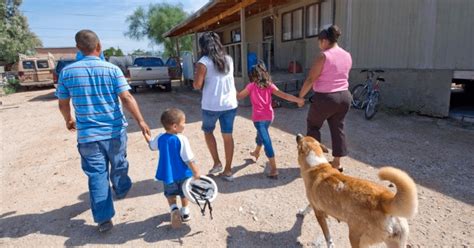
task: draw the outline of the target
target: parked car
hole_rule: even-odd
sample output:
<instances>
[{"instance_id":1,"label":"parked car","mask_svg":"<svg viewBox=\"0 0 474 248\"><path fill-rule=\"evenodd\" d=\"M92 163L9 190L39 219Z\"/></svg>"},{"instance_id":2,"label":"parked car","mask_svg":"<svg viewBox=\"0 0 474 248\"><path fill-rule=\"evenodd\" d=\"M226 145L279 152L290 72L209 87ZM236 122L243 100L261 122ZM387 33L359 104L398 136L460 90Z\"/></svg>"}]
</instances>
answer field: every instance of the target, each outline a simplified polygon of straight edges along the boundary
<instances>
[{"instance_id":1,"label":"parked car","mask_svg":"<svg viewBox=\"0 0 474 248\"><path fill-rule=\"evenodd\" d=\"M20 85L27 88L31 86L52 86L54 82L53 77L54 66L54 61L52 57L38 57L20 56L20 60L13 66L12 70L17 71Z\"/></svg>"},{"instance_id":2,"label":"parked car","mask_svg":"<svg viewBox=\"0 0 474 248\"><path fill-rule=\"evenodd\" d=\"M72 63L76 62L76 60L74 59L61 59L57 61L55 69L53 73L53 78L55 86L56 86L58 82L57 83L59 75L63 68Z\"/></svg>"},{"instance_id":3,"label":"parked car","mask_svg":"<svg viewBox=\"0 0 474 248\"><path fill-rule=\"evenodd\" d=\"M128 67L129 83L135 93L138 87L152 87L163 86L166 91L171 91L171 78L169 74L169 67L164 64L161 58L155 57L138 57L134 59L133 66Z\"/></svg>"},{"instance_id":4,"label":"parked car","mask_svg":"<svg viewBox=\"0 0 474 248\"><path fill-rule=\"evenodd\" d=\"M169 58L168 59L166 63L165 63L168 68L169 74L171 79L181 79L182 75L182 65L179 57L171 57Z\"/></svg>"}]
</instances>

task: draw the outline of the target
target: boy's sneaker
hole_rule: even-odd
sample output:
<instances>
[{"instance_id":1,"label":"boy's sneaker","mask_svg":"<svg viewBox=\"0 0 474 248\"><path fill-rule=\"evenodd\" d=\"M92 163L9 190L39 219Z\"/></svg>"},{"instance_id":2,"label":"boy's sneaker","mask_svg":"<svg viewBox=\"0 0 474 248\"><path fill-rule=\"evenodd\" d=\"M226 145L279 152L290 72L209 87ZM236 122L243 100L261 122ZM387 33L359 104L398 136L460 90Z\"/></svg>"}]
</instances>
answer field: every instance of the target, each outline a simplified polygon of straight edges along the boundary
<instances>
[{"instance_id":1,"label":"boy's sneaker","mask_svg":"<svg viewBox=\"0 0 474 248\"><path fill-rule=\"evenodd\" d=\"M181 215L182 217L183 222L187 222L191 220L191 215L189 214L183 214Z\"/></svg>"},{"instance_id":2,"label":"boy's sneaker","mask_svg":"<svg viewBox=\"0 0 474 248\"><path fill-rule=\"evenodd\" d=\"M186 208L181 208L181 215L183 222L187 222L192 219L191 218L190 212L188 208L184 209Z\"/></svg>"},{"instance_id":3,"label":"boy's sneaker","mask_svg":"<svg viewBox=\"0 0 474 248\"><path fill-rule=\"evenodd\" d=\"M180 212L178 208L176 208L171 211L171 225L173 229L180 228L182 224L182 218Z\"/></svg>"}]
</instances>

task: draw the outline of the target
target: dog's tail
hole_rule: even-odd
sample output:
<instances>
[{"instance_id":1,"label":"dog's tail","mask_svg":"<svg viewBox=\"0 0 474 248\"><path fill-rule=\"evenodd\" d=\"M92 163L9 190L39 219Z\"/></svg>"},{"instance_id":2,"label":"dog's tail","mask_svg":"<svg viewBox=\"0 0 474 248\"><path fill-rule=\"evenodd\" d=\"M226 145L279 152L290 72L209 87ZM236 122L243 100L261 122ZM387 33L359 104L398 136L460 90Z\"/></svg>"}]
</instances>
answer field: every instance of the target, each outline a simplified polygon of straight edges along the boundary
<instances>
[{"instance_id":1,"label":"dog's tail","mask_svg":"<svg viewBox=\"0 0 474 248\"><path fill-rule=\"evenodd\" d=\"M394 197L386 198L382 203L383 208L390 214L397 216L409 218L413 217L417 213L418 205L417 190L416 185L412 178L406 173L398 169L391 167L384 167L380 169L379 174L379 179L386 180L392 182L396 185L397 191Z\"/></svg>"}]
</instances>

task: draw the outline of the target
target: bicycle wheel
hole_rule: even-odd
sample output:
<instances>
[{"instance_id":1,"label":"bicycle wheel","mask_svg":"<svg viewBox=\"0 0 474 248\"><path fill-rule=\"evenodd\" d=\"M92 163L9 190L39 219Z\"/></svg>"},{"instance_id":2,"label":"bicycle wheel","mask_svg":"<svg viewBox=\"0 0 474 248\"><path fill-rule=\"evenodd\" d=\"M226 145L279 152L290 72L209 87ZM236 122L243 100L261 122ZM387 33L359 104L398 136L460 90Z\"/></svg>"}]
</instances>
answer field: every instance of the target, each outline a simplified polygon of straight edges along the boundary
<instances>
[{"instance_id":1,"label":"bicycle wheel","mask_svg":"<svg viewBox=\"0 0 474 248\"><path fill-rule=\"evenodd\" d=\"M362 109L364 106L364 102L366 101L368 93L367 87L363 84L358 84L352 88L351 92L352 96L352 100L351 103L352 107L358 109Z\"/></svg>"},{"instance_id":2,"label":"bicycle wheel","mask_svg":"<svg viewBox=\"0 0 474 248\"><path fill-rule=\"evenodd\" d=\"M374 116L378 110L380 98L380 96L379 92L375 91L373 93L368 102L365 111L365 117L368 121L369 120L374 117Z\"/></svg>"}]
</instances>

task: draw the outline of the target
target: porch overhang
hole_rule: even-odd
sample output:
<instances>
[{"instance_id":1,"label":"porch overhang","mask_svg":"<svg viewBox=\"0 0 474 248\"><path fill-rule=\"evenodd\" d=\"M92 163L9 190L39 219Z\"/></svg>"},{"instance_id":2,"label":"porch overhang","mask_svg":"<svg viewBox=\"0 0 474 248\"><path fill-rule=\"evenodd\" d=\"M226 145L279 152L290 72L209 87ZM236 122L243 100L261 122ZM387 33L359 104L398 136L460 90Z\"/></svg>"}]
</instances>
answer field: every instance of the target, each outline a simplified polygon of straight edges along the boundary
<instances>
[{"instance_id":1,"label":"porch overhang","mask_svg":"<svg viewBox=\"0 0 474 248\"><path fill-rule=\"evenodd\" d=\"M245 14L247 17L255 15L273 8L273 7L290 2L290 0L221 0L215 0L208 3L187 19L170 30L163 35L165 37L172 37L188 35L188 34L212 30L239 21L241 17L240 10L245 8Z\"/></svg>"}]
</instances>

